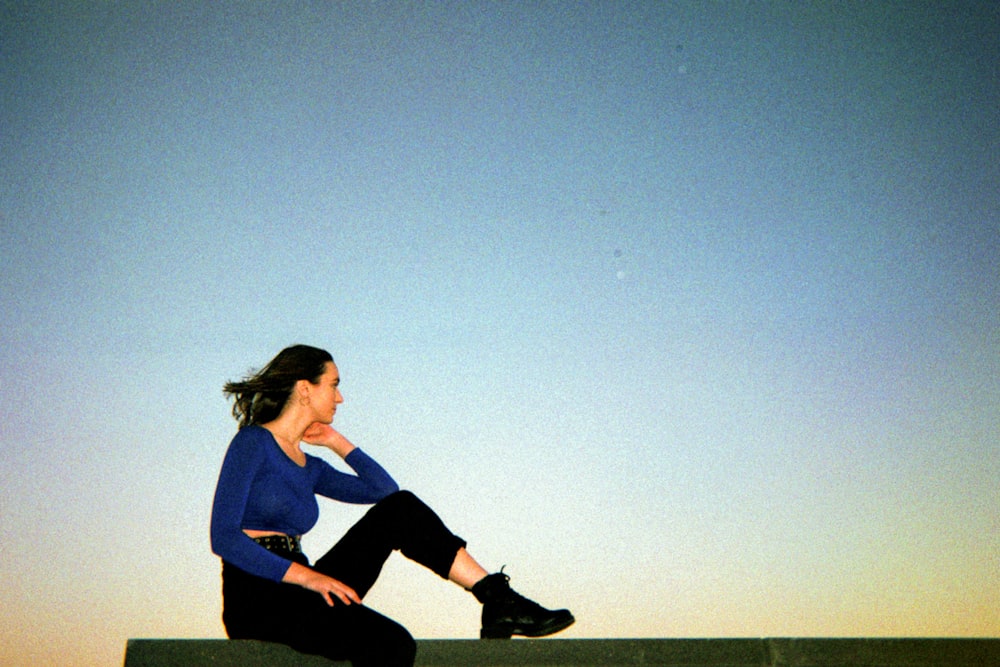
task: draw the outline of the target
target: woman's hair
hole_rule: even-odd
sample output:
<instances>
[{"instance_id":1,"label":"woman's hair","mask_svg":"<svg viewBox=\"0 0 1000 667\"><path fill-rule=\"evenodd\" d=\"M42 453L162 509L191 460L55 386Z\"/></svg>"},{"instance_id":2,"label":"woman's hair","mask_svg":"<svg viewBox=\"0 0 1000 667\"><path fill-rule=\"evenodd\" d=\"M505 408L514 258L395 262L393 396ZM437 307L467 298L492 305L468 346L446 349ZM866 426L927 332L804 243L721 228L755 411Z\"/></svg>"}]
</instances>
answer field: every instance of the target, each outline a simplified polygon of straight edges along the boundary
<instances>
[{"instance_id":1,"label":"woman's hair","mask_svg":"<svg viewBox=\"0 0 1000 667\"><path fill-rule=\"evenodd\" d=\"M314 384L318 383L325 370L326 363L334 360L328 351L304 345L294 345L283 350L262 369L238 382L227 382L223 389L224 395L235 398L232 413L242 427L249 425L266 423L278 417L287 402L296 382L304 379Z\"/></svg>"}]
</instances>

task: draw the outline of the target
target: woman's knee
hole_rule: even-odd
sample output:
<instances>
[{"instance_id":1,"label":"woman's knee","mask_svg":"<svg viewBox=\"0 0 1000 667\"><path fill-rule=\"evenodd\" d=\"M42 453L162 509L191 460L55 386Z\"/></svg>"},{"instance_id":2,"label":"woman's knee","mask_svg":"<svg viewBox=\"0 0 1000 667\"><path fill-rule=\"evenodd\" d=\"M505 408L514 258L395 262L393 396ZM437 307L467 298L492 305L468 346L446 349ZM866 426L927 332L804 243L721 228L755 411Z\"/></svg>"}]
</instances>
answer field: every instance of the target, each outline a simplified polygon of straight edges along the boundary
<instances>
[{"instance_id":1,"label":"woman's knee","mask_svg":"<svg viewBox=\"0 0 1000 667\"><path fill-rule=\"evenodd\" d=\"M415 504L423 506L423 502L412 492L408 490L399 490L387 496L376 504L380 506L384 505L391 506L411 506Z\"/></svg>"},{"instance_id":2,"label":"woman's knee","mask_svg":"<svg viewBox=\"0 0 1000 667\"><path fill-rule=\"evenodd\" d=\"M368 656L370 660L361 659L353 661L354 666L377 667L412 667L415 661L417 648L415 640L407 633L406 638L399 638L391 644L384 644L374 650L372 654Z\"/></svg>"},{"instance_id":3,"label":"woman's knee","mask_svg":"<svg viewBox=\"0 0 1000 667\"><path fill-rule=\"evenodd\" d=\"M399 626L403 633L398 634L392 644L392 655L387 657L392 661L385 664L412 666L415 660L417 649L417 645L415 640L412 636L403 626Z\"/></svg>"},{"instance_id":4,"label":"woman's knee","mask_svg":"<svg viewBox=\"0 0 1000 667\"><path fill-rule=\"evenodd\" d=\"M371 619L361 627L357 628L355 639L361 639L361 645L356 647L351 656L353 664L376 667L409 667L413 665L417 649L416 641L405 627L395 621L374 612Z\"/></svg>"},{"instance_id":5,"label":"woman's knee","mask_svg":"<svg viewBox=\"0 0 1000 667\"><path fill-rule=\"evenodd\" d=\"M427 513L429 509L413 492L406 490L400 490L384 498L373 507L374 513L383 516L387 515L399 520L408 521L412 518Z\"/></svg>"}]
</instances>

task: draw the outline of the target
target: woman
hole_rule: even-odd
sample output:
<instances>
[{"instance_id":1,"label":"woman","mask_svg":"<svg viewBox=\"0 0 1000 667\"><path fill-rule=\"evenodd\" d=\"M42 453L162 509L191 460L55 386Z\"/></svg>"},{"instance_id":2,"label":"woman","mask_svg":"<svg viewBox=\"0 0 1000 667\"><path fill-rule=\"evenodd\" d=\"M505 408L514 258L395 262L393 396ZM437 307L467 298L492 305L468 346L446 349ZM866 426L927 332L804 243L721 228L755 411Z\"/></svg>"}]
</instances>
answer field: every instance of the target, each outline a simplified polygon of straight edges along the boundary
<instances>
[{"instance_id":1,"label":"woman","mask_svg":"<svg viewBox=\"0 0 1000 667\"><path fill-rule=\"evenodd\" d=\"M548 610L512 591L504 573L489 574L468 554L465 541L450 532L436 514L413 494L402 490L382 467L330 426L342 398L338 369L328 351L301 345L284 349L260 371L242 381L226 383L224 392L235 399L233 414L241 425L224 458L214 499L211 522L212 550L223 560L223 620L228 637L283 642L301 651L378 667L413 664L417 645L404 627L363 604L363 598L375 582L386 559L394 549L471 592L483 604L481 638L550 635L575 622L569 610ZM317 494L347 503L375 504L322 558L311 564L300 548L300 537L314 526L318 517ZM355 476L337 471L324 460L304 453L302 443L329 448L356 472Z\"/></svg>"}]
</instances>

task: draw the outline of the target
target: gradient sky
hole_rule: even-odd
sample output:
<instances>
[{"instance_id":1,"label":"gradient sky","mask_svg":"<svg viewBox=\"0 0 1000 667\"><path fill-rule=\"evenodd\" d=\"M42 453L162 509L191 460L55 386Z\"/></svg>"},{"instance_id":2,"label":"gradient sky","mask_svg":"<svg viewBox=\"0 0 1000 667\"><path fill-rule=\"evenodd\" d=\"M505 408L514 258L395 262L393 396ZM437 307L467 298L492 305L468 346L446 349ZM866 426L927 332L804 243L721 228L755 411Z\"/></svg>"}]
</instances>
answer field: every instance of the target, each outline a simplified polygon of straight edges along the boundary
<instances>
[{"instance_id":1,"label":"gradient sky","mask_svg":"<svg viewBox=\"0 0 1000 667\"><path fill-rule=\"evenodd\" d=\"M220 388L297 341L327 347L339 362L346 401L334 424L438 510L489 570L505 565L517 589L549 606L570 606L579 620L563 637L998 636L1000 629L1000 11L993 2L350 3L36 2L0 3L0 579L0 664L118 664L128 637L221 637L219 564L207 545L210 503L223 453L236 428ZM478 637L478 606L469 595L396 556L368 601L424 638ZM318 557L363 510L325 502L306 551Z\"/></svg>"}]
</instances>

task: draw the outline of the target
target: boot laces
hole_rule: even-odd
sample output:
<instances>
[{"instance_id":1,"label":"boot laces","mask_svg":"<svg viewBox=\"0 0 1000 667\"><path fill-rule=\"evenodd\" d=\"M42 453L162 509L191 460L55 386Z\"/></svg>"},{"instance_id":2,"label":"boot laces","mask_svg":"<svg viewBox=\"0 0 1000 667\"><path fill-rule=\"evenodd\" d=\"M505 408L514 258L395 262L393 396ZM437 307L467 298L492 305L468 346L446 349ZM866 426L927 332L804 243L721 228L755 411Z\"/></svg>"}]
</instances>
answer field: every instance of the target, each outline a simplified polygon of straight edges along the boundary
<instances>
[{"instance_id":1,"label":"boot laces","mask_svg":"<svg viewBox=\"0 0 1000 667\"><path fill-rule=\"evenodd\" d=\"M547 610L539 604L523 596L509 586L510 576L504 573L505 564L501 568L498 574L502 577L507 589L504 603L515 606L523 611L532 612L546 612Z\"/></svg>"}]
</instances>

